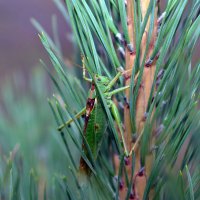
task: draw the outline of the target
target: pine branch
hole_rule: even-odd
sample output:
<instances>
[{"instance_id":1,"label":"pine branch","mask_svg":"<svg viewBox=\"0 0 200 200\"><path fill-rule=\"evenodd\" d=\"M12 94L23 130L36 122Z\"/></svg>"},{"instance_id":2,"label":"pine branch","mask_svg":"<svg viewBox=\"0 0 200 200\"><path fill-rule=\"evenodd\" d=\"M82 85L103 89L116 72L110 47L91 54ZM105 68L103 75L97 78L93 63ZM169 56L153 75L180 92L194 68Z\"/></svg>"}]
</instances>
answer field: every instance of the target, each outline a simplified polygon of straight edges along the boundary
<instances>
[{"instance_id":1,"label":"pine branch","mask_svg":"<svg viewBox=\"0 0 200 200\"><path fill-rule=\"evenodd\" d=\"M184 170L186 165L191 165L191 160L196 161L196 156L191 158L191 154L197 155L196 147L185 152L186 157L182 161L182 167L178 167L180 173L176 173L176 164L183 147L197 123L194 118L199 119L199 113L194 113L198 100L197 94L199 82L198 66L191 70L191 58L195 43L199 35L198 23L199 17L195 18L198 12L197 2L193 1L187 18L182 22L183 15L186 10L187 0L168 1L165 11L158 19L157 15L158 9L157 1L127 1L127 5L122 0L114 1L93 1L75 1L67 0L66 2L72 27L82 54L85 58L84 63L90 78L95 82L95 75L106 75L111 79L116 75L118 66L123 66L127 71L125 78L125 86L130 85L130 90L125 92L127 101L124 110L125 139L128 151L132 150L129 158L125 157L124 150L119 133L106 99L99 86L95 84L99 99L104 110L110 127L106 132L99 155L96 160L92 157L92 153L86 154L81 147L81 143L88 147L88 142L83 134L83 128L84 120L74 118L84 104L83 93L79 95L77 91L84 91L81 85L85 85L83 80L79 85L70 78L70 72L66 70L63 63L50 39L46 34L41 34L41 39L50 57L58 76L57 80L52 76L54 82L62 99L57 95L50 103L52 110L59 125L70 119L74 122L70 128L65 127L62 134L63 139L69 152L70 166L74 173L73 177L77 180L76 174L79 167L76 163L77 158L82 156L93 173L88 177L90 181L84 180L89 189L85 194L85 198L105 198L106 191L108 194L107 198L126 199L130 198L147 199L162 198L164 196L174 198L176 194L168 194L167 191L171 185L177 186L177 196L182 198L183 191L187 191L184 195L192 197L196 194L192 183L193 175L190 170ZM83 188L77 185L69 186L69 182L64 182L67 186L67 194L69 198L77 199ZM72 159L69 145L64 138L67 134L73 144L78 156ZM117 95L113 98L118 106L123 95ZM180 174L188 175L189 184L184 180ZM124 86L121 78L116 88ZM178 34L179 42L172 44ZM78 191L77 196L73 193L74 189ZM174 173L179 175L173 178ZM90 147L86 150L90 153ZM186 78L188 82L184 85ZM76 90L73 87L77 84Z\"/></svg>"}]
</instances>

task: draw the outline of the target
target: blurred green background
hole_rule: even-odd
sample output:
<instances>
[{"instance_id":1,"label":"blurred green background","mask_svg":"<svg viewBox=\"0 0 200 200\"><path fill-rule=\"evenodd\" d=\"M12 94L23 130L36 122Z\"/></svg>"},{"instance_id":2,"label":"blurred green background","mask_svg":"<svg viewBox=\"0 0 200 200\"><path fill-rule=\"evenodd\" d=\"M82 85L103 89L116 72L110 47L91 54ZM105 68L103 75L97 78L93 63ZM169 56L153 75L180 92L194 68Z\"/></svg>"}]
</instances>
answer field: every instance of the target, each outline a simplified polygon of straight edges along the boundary
<instances>
[{"instance_id":1,"label":"blurred green background","mask_svg":"<svg viewBox=\"0 0 200 200\"><path fill-rule=\"evenodd\" d=\"M39 40L37 31L29 20L33 17L38 20L49 34L53 36L52 25L52 20L56 15L59 36L62 46L62 52L64 52L64 56L70 57L72 47L72 43L67 39L69 30L68 25L52 1L39 0L29 1L24 0L12 1L0 1L0 199L11 199L15 191L19 193L15 198L26 199L35 199L34 195L37 194L39 199L43 199L45 187L47 194L51 196L55 199L54 195L58 197L58 190L54 183L56 178L65 172L67 165L64 146L56 130L56 125L49 106L47 102L47 98L53 94L52 84L45 70L39 62L40 57L47 63L49 63L46 53ZM32 197L29 190L35 190L32 186L35 181L35 188L38 192L32 191Z\"/></svg>"}]
</instances>

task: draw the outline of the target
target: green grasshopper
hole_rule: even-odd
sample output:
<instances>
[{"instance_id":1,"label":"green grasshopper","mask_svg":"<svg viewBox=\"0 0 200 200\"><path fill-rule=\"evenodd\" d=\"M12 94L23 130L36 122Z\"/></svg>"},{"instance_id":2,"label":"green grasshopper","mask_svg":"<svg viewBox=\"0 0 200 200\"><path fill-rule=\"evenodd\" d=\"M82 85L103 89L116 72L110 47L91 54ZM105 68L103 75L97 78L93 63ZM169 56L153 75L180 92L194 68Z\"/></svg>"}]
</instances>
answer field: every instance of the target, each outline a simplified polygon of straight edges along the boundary
<instances>
[{"instance_id":1,"label":"green grasshopper","mask_svg":"<svg viewBox=\"0 0 200 200\"><path fill-rule=\"evenodd\" d=\"M120 76L122 76L124 72L122 70L117 73L115 77L111 81L108 77L95 74L94 76L94 80L86 77L86 72L84 65L84 60L83 62L83 78L87 81L91 83L91 88L90 88L87 100L86 105L80 112L75 115L76 120L77 119L84 115L85 115L84 129L83 132L86 140L91 150L94 160L97 159L98 154L100 149L104 134L108 125L108 121L107 116L102 106L99 95L95 88L95 84L98 84L98 87L101 91L105 99L119 130L121 136L124 149L126 156L128 154L124 138L122 125L118 109L112 99L112 96L117 93L121 92L129 88L130 86L121 87L112 91L111 90L115 83L116 83ZM60 131L74 121L74 119L71 119L66 122L58 127L59 132ZM80 164L80 169L86 172L87 166L83 159L81 157ZM82 147L87 156L87 151L83 143Z\"/></svg>"}]
</instances>

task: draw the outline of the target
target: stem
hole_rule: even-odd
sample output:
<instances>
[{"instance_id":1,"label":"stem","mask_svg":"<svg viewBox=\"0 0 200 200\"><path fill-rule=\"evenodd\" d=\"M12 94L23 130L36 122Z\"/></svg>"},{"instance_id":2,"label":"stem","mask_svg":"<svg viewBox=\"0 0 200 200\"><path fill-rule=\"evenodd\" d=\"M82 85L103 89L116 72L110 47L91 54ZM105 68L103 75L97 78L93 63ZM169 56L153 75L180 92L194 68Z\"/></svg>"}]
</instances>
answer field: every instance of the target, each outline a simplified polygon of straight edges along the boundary
<instances>
[{"instance_id":1,"label":"stem","mask_svg":"<svg viewBox=\"0 0 200 200\"><path fill-rule=\"evenodd\" d=\"M136 110L136 125L137 135L140 139L142 131L144 127L145 120L144 119L144 115L146 111L148 101L154 77L156 65L154 61L150 67L145 67L143 74L142 80L137 99ZM132 143L132 137L130 116L130 112L129 108L125 107L124 111L125 133L125 139L129 152L132 148L132 146L138 146L134 148L135 152L135 176L141 169L140 160L141 162L139 140L137 140L138 144L137 145ZM146 185L146 179L150 173L153 160L153 155L151 154L146 157L145 168L146 177L139 177L137 178L137 182L133 185L135 185L136 196L138 196L138 199L141 200L143 196ZM134 16L133 1L129 0L127 2L127 8L128 30L131 44L135 47L135 43L134 38L135 38L134 27ZM131 53L126 47L126 70L129 70L133 68L135 57L135 53ZM147 35L149 28L149 20L145 29L141 44L141 48L140 50L141 54L140 56L142 61L145 52L147 40ZM155 22L154 31L152 35L150 46L148 53L147 58L151 55L154 45L156 39L157 29L157 8L155 14ZM144 19L150 0L141 0L140 3L141 4L142 18ZM120 199L125 199L125 194L127 190L125 189L120 192ZM129 178L130 180L131 174L131 169L130 171L131 166L126 166ZM125 93L128 100L130 96L130 91L127 89ZM130 80L126 80L125 84L126 86L130 84ZM151 192L149 199L152 199L153 196L153 192ZM153 137L151 137L150 145L153 143Z\"/></svg>"},{"instance_id":2,"label":"stem","mask_svg":"<svg viewBox=\"0 0 200 200\"><path fill-rule=\"evenodd\" d=\"M145 121L144 119L151 90L153 82L156 66L155 60L150 67L145 67L144 70L141 85L137 99L136 112L136 122L137 134L141 134L144 127ZM152 54L155 42L157 35L157 7L155 10L155 14L154 29L151 40L149 50L147 55L147 59ZM149 176L154 158L152 153L150 153L146 156L145 163L145 172L148 179L148 175ZM149 30L149 24L150 20L149 20L145 29L141 44L141 60L143 57L145 52L147 40L147 34ZM138 191L139 199L142 199L144 191L146 186L146 182L145 178L142 178L141 183L139 179L136 186ZM150 2L150 0L142 0L141 3L142 17L144 18ZM139 169L136 168L136 173L144 166L140 166L140 158L139 147L136 153L136 167L139 167ZM151 148L152 144L153 146L154 140L153 135L151 135L149 143ZM153 191L151 191L149 198L150 199L154 198L153 197Z\"/></svg>"},{"instance_id":3,"label":"stem","mask_svg":"<svg viewBox=\"0 0 200 200\"><path fill-rule=\"evenodd\" d=\"M128 1L127 2L127 11L128 29L130 41L130 42L135 48L135 43L134 39L135 35L134 30L134 20L133 16L134 16L133 6L133 2L134 1L130 0ZM128 107L125 107L124 110L124 116L125 128L126 136L125 138L128 149L130 151L132 144L132 139L131 126L130 115L130 111ZM130 53L129 49L127 47L125 53L126 71L128 71L129 70L131 75L132 71L131 73L134 63L135 57L135 53ZM126 90L125 93L127 99L131 98L130 97L130 90ZM130 79L128 79L124 82L126 86L130 85Z\"/></svg>"},{"instance_id":4,"label":"stem","mask_svg":"<svg viewBox=\"0 0 200 200\"><path fill-rule=\"evenodd\" d=\"M135 44L134 37L135 39L134 26L134 15L133 2L132 0L128 0L127 3L127 20L128 30L130 42L133 46L135 49ZM130 111L129 107L125 106L124 111L124 117L125 135L125 139L127 146L129 153L132 147L132 133L131 128ZM126 71L130 71L130 75L134 64L135 57L135 53L131 53L129 49L126 46L125 55L125 59L126 65L125 67ZM121 200L124 200L126 197L127 193L127 189L124 188L124 189L120 191L119 195ZM126 166L129 179L131 178L131 166ZM129 99L130 99L130 91L128 88L125 92L126 98ZM130 79L128 79L124 81L126 86L130 85ZM123 180L125 184L125 177L123 177Z\"/></svg>"}]
</instances>

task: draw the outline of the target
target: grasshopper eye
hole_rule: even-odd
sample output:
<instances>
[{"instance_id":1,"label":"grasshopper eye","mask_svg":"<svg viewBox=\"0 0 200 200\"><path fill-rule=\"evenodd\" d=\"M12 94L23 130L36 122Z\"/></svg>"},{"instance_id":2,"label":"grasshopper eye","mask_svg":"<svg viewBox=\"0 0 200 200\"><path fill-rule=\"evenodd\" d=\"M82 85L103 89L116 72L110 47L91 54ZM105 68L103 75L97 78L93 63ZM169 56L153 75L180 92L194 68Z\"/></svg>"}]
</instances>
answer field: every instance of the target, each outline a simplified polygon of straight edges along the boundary
<instances>
[{"instance_id":1,"label":"grasshopper eye","mask_svg":"<svg viewBox=\"0 0 200 200\"><path fill-rule=\"evenodd\" d=\"M97 75L95 75L95 79L99 81L100 77Z\"/></svg>"},{"instance_id":2,"label":"grasshopper eye","mask_svg":"<svg viewBox=\"0 0 200 200\"><path fill-rule=\"evenodd\" d=\"M97 81L101 81L101 77L97 75L95 75L95 77Z\"/></svg>"}]
</instances>

